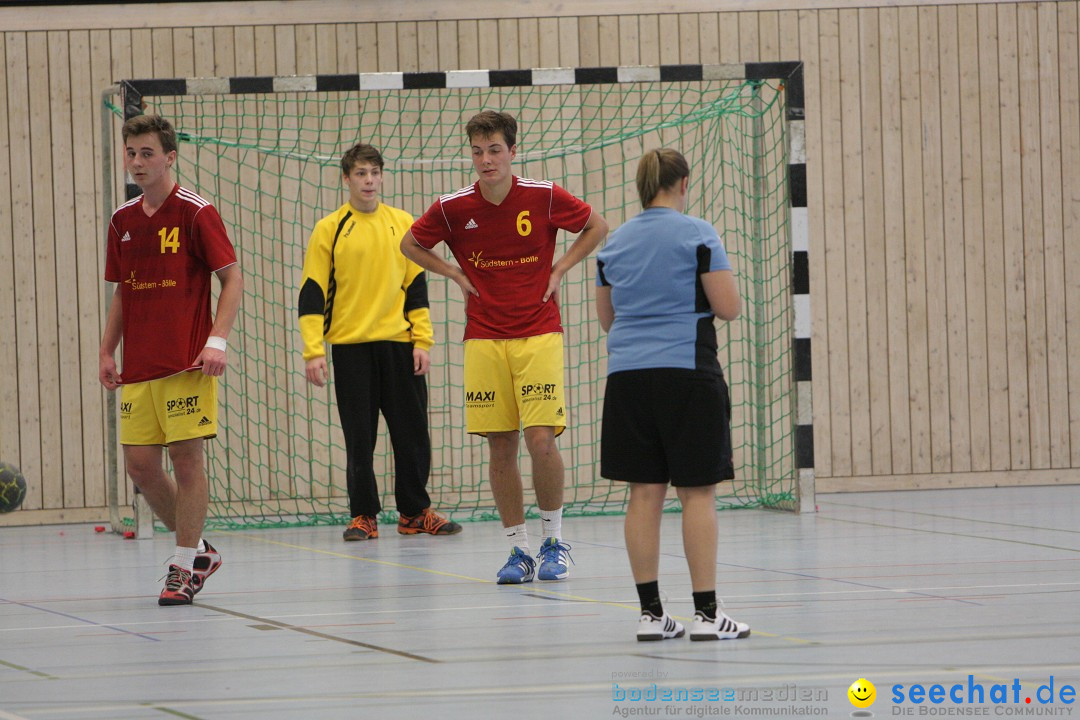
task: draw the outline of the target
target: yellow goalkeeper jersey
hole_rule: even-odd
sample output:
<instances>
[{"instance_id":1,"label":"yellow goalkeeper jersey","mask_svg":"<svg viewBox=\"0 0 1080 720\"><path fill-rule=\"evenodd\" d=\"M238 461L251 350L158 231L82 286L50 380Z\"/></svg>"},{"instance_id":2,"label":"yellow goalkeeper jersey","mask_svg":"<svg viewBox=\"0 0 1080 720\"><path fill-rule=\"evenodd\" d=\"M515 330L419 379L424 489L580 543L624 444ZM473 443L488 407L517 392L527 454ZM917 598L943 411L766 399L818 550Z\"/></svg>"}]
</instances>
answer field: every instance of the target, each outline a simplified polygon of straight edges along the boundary
<instances>
[{"instance_id":1,"label":"yellow goalkeeper jersey","mask_svg":"<svg viewBox=\"0 0 1080 720\"><path fill-rule=\"evenodd\" d=\"M416 347L427 350L433 345L433 331L429 312L426 281L423 269L403 256L400 250L400 240L414 220L407 212L380 203L374 213L358 212L347 202L335 212L319 221L313 230L306 253L298 303L299 322L305 361L325 355L324 343L348 344L378 341L410 342Z\"/></svg>"}]
</instances>

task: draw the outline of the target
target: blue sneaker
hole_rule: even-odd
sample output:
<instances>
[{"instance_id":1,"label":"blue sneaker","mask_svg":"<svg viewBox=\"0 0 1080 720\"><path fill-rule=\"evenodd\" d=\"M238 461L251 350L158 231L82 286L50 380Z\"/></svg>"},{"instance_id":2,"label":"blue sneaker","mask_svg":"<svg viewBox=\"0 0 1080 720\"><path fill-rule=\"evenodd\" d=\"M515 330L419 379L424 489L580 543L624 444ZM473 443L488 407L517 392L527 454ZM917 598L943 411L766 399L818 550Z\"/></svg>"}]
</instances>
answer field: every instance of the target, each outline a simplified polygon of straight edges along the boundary
<instances>
[{"instance_id":1,"label":"blue sneaker","mask_svg":"<svg viewBox=\"0 0 1080 720\"><path fill-rule=\"evenodd\" d=\"M532 558L518 547L514 548L504 566L499 570L497 584L520 584L533 581L535 564Z\"/></svg>"},{"instance_id":2,"label":"blue sneaker","mask_svg":"<svg viewBox=\"0 0 1080 720\"><path fill-rule=\"evenodd\" d=\"M551 581L565 579L569 574L568 561L572 562L569 552L571 546L560 541L555 537L545 539L537 556L540 561L540 568L537 577L542 581Z\"/></svg>"}]
</instances>

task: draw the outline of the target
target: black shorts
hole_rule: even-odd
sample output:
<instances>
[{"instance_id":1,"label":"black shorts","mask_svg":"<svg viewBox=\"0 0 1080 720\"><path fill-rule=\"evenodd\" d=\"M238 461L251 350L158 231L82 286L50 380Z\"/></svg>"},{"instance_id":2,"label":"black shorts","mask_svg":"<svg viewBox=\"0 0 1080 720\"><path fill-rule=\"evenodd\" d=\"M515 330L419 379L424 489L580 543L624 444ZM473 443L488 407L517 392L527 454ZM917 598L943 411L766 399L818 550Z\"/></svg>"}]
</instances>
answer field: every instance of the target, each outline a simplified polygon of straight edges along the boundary
<instances>
[{"instance_id":1,"label":"black shorts","mask_svg":"<svg viewBox=\"0 0 1080 720\"><path fill-rule=\"evenodd\" d=\"M734 478L730 421L730 396L723 376L694 370L662 368L619 372L609 375L604 400L601 445L601 476L611 480L645 483L670 483L677 487L707 486Z\"/></svg>"}]
</instances>

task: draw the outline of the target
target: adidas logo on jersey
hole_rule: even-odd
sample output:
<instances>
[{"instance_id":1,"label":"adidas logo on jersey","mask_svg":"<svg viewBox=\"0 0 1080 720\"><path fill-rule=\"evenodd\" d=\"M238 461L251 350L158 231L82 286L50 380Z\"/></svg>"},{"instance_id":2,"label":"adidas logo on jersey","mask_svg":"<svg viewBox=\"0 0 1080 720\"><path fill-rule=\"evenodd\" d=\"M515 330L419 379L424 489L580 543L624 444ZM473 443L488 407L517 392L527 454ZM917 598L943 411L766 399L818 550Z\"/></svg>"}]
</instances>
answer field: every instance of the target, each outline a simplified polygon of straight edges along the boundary
<instances>
[{"instance_id":1,"label":"adidas logo on jersey","mask_svg":"<svg viewBox=\"0 0 1080 720\"><path fill-rule=\"evenodd\" d=\"M465 230L471 229L475 229L479 227L475 220L471 218L465 226Z\"/></svg>"},{"instance_id":2,"label":"adidas logo on jersey","mask_svg":"<svg viewBox=\"0 0 1080 720\"><path fill-rule=\"evenodd\" d=\"M127 242L131 240L131 237L129 232L125 232L122 238L121 237L121 242Z\"/></svg>"},{"instance_id":3,"label":"adidas logo on jersey","mask_svg":"<svg viewBox=\"0 0 1080 720\"><path fill-rule=\"evenodd\" d=\"M202 427L203 426L210 425L211 421L205 416L204 415L198 424L198 426Z\"/></svg>"}]
</instances>

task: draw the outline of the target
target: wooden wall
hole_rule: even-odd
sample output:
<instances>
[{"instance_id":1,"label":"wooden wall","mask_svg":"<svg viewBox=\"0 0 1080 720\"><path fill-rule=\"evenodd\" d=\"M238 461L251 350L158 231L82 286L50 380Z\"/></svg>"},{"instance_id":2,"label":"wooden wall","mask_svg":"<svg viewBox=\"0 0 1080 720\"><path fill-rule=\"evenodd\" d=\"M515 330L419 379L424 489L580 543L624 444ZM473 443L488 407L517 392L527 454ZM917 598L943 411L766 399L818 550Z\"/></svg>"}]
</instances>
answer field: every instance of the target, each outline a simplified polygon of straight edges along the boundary
<instances>
[{"instance_id":1,"label":"wooden wall","mask_svg":"<svg viewBox=\"0 0 1080 720\"><path fill-rule=\"evenodd\" d=\"M805 63L811 284L813 315L815 457L819 491L1077 482L1080 471L1080 61L1077 2L888 3L685 0L660 3L581 1L569 8L536 2L461 4L408 0L394 4L296 1L156 5L152 13L124 5L39 9L0 8L0 335L0 457L20 466L34 482L23 512L0 518L0 525L104 518L104 394L97 381L97 351L103 320L103 164L99 104L104 88L124 78L339 73L381 71L801 60Z\"/></svg>"}]
</instances>

